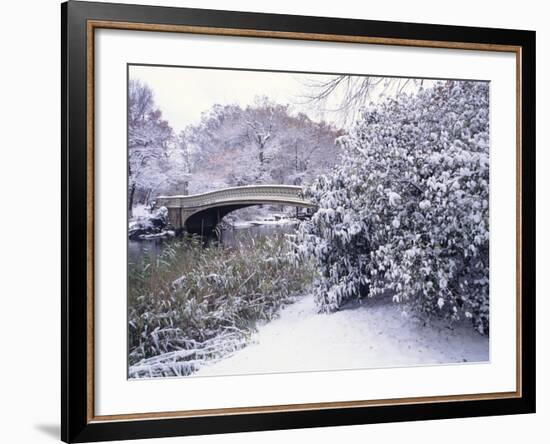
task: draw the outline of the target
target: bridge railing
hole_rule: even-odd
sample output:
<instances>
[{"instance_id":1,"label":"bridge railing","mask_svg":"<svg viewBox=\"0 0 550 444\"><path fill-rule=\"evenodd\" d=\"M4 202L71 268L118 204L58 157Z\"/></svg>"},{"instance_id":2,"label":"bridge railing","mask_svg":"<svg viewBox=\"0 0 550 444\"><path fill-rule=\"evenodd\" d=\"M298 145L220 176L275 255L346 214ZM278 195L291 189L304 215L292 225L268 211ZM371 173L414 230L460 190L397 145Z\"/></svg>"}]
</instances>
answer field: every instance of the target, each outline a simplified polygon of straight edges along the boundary
<instances>
[{"instance_id":1,"label":"bridge railing","mask_svg":"<svg viewBox=\"0 0 550 444\"><path fill-rule=\"evenodd\" d=\"M282 185L258 185L254 186L246 186L229 188L193 195L159 196L156 200L156 206L164 206L168 208L190 208L216 204L222 202L249 200L259 200L273 198L284 200L303 202L302 188L300 186Z\"/></svg>"}]
</instances>

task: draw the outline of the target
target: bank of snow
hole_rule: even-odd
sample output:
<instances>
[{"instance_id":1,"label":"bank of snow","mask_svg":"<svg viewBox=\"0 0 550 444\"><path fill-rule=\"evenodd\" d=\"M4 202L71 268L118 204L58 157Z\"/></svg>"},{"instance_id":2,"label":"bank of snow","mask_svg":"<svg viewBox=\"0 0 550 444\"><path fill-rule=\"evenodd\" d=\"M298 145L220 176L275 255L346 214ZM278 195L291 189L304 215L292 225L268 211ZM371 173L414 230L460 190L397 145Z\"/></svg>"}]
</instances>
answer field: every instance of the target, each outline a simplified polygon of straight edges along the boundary
<instances>
[{"instance_id":1,"label":"bank of snow","mask_svg":"<svg viewBox=\"0 0 550 444\"><path fill-rule=\"evenodd\" d=\"M250 220L246 220L236 219L231 221L230 225L234 228L240 229L241 228L249 228L253 226L273 225L277 226L290 224L293 225L299 222L297 219L289 217L286 215L278 213L274 213L273 215L254 219Z\"/></svg>"},{"instance_id":2,"label":"bank of snow","mask_svg":"<svg viewBox=\"0 0 550 444\"><path fill-rule=\"evenodd\" d=\"M144 205L140 205L133 208L132 212L132 216L129 221L128 228L128 237L133 240L147 240L166 237L173 237L176 233L171 230L166 230L167 223L168 211L164 206L157 209L153 209Z\"/></svg>"},{"instance_id":3,"label":"bank of snow","mask_svg":"<svg viewBox=\"0 0 550 444\"><path fill-rule=\"evenodd\" d=\"M283 310L279 318L260 327L249 346L218 362L203 367L192 376L205 376L262 373L369 368L489 361L489 339L474 331L470 325L456 325L450 328L445 323L437 322L425 326L413 317L405 315L401 306L381 301L368 301L365 305L352 307L330 314L318 314L312 296L308 295Z\"/></svg>"}]
</instances>

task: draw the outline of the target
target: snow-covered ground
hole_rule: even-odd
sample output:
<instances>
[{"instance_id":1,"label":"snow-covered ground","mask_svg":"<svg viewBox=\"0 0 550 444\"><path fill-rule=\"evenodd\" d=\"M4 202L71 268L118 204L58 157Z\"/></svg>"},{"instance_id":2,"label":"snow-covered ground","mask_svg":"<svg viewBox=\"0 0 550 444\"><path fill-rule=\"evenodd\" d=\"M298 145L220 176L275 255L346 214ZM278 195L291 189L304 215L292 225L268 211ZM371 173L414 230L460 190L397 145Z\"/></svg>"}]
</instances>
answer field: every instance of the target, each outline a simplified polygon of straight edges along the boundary
<instances>
[{"instance_id":1,"label":"snow-covered ground","mask_svg":"<svg viewBox=\"0 0 550 444\"><path fill-rule=\"evenodd\" d=\"M192 376L201 376L348 369L476 362L489 361L489 340L472 329L471 325L454 325L451 330L443 321L424 326L412 317L404 315L402 307L385 302L369 301L364 305L351 307L331 314L318 314L312 296L308 295L285 308L278 319L259 327L252 344L221 361L203 367Z\"/></svg>"}]
</instances>

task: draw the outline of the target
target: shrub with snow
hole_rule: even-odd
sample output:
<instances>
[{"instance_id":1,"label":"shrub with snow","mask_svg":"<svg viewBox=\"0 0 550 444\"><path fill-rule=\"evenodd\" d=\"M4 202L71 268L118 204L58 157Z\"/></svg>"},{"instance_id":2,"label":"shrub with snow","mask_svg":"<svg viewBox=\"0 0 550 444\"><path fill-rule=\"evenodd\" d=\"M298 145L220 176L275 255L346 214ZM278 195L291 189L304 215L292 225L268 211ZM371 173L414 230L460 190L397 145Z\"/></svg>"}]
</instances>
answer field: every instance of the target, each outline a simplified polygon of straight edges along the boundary
<instances>
[{"instance_id":1,"label":"shrub with snow","mask_svg":"<svg viewBox=\"0 0 550 444\"><path fill-rule=\"evenodd\" d=\"M305 193L318 204L318 210L310 221L303 222L299 230L296 247L302 257L315 256L323 275L316 286L316 300L323 311L337 310L346 300L385 293L396 302L408 301L422 313L453 318L469 318L480 332L488 332L489 316L489 85L483 82L445 81L413 94L402 95L366 109L350 134L340 139L344 161L332 173L319 177Z\"/></svg>"},{"instance_id":2,"label":"shrub with snow","mask_svg":"<svg viewBox=\"0 0 550 444\"><path fill-rule=\"evenodd\" d=\"M148 236L162 234L168 223L168 211L166 207L160 207L156 209L150 209L144 206L135 206L132 219L129 222L128 233L129 239L142 239Z\"/></svg>"},{"instance_id":3,"label":"shrub with snow","mask_svg":"<svg viewBox=\"0 0 550 444\"><path fill-rule=\"evenodd\" d=\"M206 247L198 236L168 241L159 257L153 259L146 255L137 264L130 264L129 275L128 321L129 325L129 374L130 378L169 376L184 376L192 373L202 366L225 357L245 346L257 323L275 318L281 307L291 302L310 285L314 271L310 265L295 266L289 244L285 235L261 238L252 244L240 243L230 249L212 245Z\"/></svg>"}]
</instances>

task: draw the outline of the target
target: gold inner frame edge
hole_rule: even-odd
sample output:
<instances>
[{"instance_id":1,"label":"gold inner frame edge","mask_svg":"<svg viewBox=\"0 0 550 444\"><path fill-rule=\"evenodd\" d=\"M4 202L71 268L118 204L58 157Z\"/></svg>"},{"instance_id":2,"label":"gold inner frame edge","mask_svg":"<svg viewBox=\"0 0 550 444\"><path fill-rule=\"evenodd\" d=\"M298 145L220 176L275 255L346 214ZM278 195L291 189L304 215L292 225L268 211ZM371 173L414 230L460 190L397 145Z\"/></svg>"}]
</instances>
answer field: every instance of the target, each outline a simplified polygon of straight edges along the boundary
<instances>
[{"instance_id":1,"label":"gold inner frame edge","mask_svg":"<svg viewBox=\"0 0 550 444\"><path fill-rule=\"evenodd\" d=\"M521 237L522 219L521 207L522 191L521 187L522 179L522 110L521 103L522 80L521 76L522 60L522 46L478 43L339 35L245 29L138 23L120 21L88 20L86 30L87 36L86 51L87 67L86 71L87 109L87 179L87 296L87 423L109 422L133 420L150 420L172 418L180 418L285 412L398 405L519 398L522 396L522 385L521 309L522 305L521 272L522 241ZM499 52L513 52L516 57L516 391L457 395L412 397L372 400L348 401L223 408L161 412L149 412L95 416L94 410L94 210L94 31L100 28L137 31L186 33L193 34L317 41L415 47L469 50Z\"/></svg>"}]
</instances>

